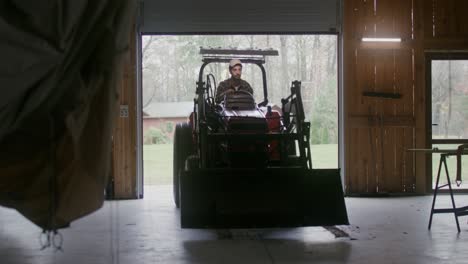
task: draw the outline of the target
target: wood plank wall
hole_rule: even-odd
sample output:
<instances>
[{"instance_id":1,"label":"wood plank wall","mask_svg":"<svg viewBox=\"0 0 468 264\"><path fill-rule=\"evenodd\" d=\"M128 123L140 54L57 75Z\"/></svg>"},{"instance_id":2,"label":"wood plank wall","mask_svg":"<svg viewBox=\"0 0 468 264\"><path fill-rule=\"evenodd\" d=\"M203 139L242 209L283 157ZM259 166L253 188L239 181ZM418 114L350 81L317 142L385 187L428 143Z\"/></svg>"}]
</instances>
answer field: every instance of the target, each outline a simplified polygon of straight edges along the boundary
<instances>
[{"instance_id":1,"label":"wood plank wall","mask_svg":"<svg viewBox=\"0 0 468 264\"><path fill-rule=\"evenodd\" d=\"M345 185L347 194L410 193L424 193L430 191L431 184L426 167L428 160L425 155L406 152L408 148L426 148L426 101L425 74L425 52L432 50L467 50L468 18L463 12L467 10L468 1L458 0L344 0L344 28L343 32L344 48L344 64L345 154L346 174ZM402 37L402 43L362 43L361 37ZM363 92L380 92L402 96L398 99L364 96Z\"/></svg>"},{"instance_id":2,"label":"wood plank wall","mask_svg":"<svg viewBox=\"0 0 468 264\"><path fill-rule=\"evenodd\" d=\"M466 51L468 48L468 1L464 0L434 0L424 3L424 24L429 25L424 28L424 48L427 50L461 50Z\"/></svg>"},{"instance_id":3,"label":"wood plank wall","mask_svg":"<svg viewBox=\"0 0 468 264\"><path fill-rule=\"evenodd\" d=\"M406 193L422 193L430 191L430 176L426 169L427 160L425 156L404 151L409 148L426 148L426 133L427 125L425 119L426 100L425 87L425 52L437 50L450 51L468 50L468 17L465 13L468 8L467 0L344 0L344 64L345 154L346 174L345 185L347 194ZM118 117L114 135L114 198L136 198L136 73L135 40L132 44L124 74L120 100L121 105L128 105L129 117ZM400 37L404 40L399 44L366 44L361 42L361 37ZM401 99L386 99L363 96L363 92L384 92L402 95Z\"/></svg>"},{"instance_id":4,"label":"wood plank wall","mask_svg":"<svg viewBox=\"0 0 468 264\"><path fill-rule=\"evenodd\" d=\"M136 154L137 148L137 137L136 139L137 124L136 120L137 114L136 109L137 87L136 78L137 74L136 59L136 46L135 29L131 34L130 49L126 56L126 60L123 73L119 100L121 106L128 106L128 117L119 115L116 120L113 139L113 188L114 194L113 198L118 199L137 199L137 160Z\"/></svg>"}]
</instances>

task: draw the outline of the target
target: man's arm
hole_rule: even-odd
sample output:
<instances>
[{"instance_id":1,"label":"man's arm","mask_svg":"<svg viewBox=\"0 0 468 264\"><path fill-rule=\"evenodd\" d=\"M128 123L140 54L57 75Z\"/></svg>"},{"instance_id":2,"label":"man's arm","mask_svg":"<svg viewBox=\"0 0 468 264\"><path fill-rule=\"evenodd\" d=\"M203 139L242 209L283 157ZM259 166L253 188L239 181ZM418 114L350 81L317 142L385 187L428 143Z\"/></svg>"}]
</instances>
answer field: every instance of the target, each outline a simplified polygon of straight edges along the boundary
<instances>
[{"instance_id":1,"label":"man's arm","mask_svg":"<svg viewBox=\"0 0 468 264\"><path fill-rule=\"evenodd\" d=\"M218 104L223 101L225 95L228 93L233 91L233 89L232 89L227 85L226 81L222 81L224 82L220 82L216 92L215 100Z\"/></svg>"},{"instance_id":2,"label":"man's arm","mask_svg":"<svg viewBox=\"0 0 468 264\"><path fill-rule=\"evenodd\" d=\"M243 80L243 85L245 90L248 92L253 95L253 89L248 82Z\"/></svg>"}]
</instances>

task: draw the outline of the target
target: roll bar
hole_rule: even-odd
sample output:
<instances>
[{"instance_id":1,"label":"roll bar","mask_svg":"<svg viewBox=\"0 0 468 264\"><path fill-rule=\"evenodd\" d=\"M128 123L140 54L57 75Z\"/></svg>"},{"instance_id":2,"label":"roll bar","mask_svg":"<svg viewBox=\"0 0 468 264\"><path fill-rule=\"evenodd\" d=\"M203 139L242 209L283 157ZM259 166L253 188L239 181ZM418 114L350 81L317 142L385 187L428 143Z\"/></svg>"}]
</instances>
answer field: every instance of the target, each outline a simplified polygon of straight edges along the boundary
<instances>
[{"instance_id":1,"label":"roll bar","mask_svg":"<svg viewBox=\"0 0 468 264\"><path fill-rule=\"evenodd\" d=\"M253 64L257 65L261 70L262 74L263 86L264 100L258 106L264 106L268 104L268 89L267 84L266 71L263 65L265 62L265 56L278 56L278 50L268 49L264 50L260 49L234 49L212 48L200 48L200 53L202 56L203 65L200 68L199 74L199 78L197 84L197 89L196 93L199 95L204 92L203 80L204 70L207 65L211 63L221 62L222 63L228 63L230 60L235 58L240 60L242 63Z\"/></svg>"}]
</instances>

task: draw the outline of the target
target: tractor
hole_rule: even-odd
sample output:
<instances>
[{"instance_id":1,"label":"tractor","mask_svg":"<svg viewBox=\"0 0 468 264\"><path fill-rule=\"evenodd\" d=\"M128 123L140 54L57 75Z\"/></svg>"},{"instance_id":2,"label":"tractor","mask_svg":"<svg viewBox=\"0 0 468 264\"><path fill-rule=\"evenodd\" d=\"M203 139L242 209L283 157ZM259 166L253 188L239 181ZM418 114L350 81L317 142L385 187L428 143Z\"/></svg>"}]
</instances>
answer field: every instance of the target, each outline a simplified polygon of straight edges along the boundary
<instances>
[{"instance_id":1,"label":"tractor","mask_svg":"<svg viewBox=\"0 0 468 264\"><path fill-rule=\"evenodd\" d=\"M261 228L315 226L346 225L348 220L339 169L313 169L312 164L310 142L310 123L306 121L301 94L301 81L292 81L290 94L283 98L278 106L269 102L265 66L267 56L277 56L279 52L275 50L200 48L202 61L196 86L193 111L186 122L177 124L174 132L173 173L173 192L175 204L180 210L182 228ZM228 94L220 104L215 101L216 81L214 74L204 72L209 63L227 63L234 58L238 59L244 64L255 64L261 69L263 84L263 100L257 103L251 93L239 91Z\"/></svg>"}]
</instances>

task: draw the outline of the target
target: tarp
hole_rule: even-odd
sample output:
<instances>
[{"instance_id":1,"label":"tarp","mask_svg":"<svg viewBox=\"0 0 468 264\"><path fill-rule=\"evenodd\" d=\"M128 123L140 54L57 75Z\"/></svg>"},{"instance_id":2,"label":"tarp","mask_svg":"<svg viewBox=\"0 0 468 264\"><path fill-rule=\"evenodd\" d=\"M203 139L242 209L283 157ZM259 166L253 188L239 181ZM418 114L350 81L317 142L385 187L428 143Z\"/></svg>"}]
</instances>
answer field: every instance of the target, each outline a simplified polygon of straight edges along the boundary
<instances>
[{"instance_id":1,"label":"tarp","mask_svg":"<svg viewBox=\"0 0 468 264\"><path fill-rule=\"evenodd\" d=\"M14 208L37 225L46 229L53 229L67 226L70 222L100 208L103 203L105 185L110 172L112 130L118 108L118 92L122 77L122 61L128 50L131 29L134 24L135 1L123 0L0 0L0 201L0 205Z\"/></svg>"}]
</instances>

